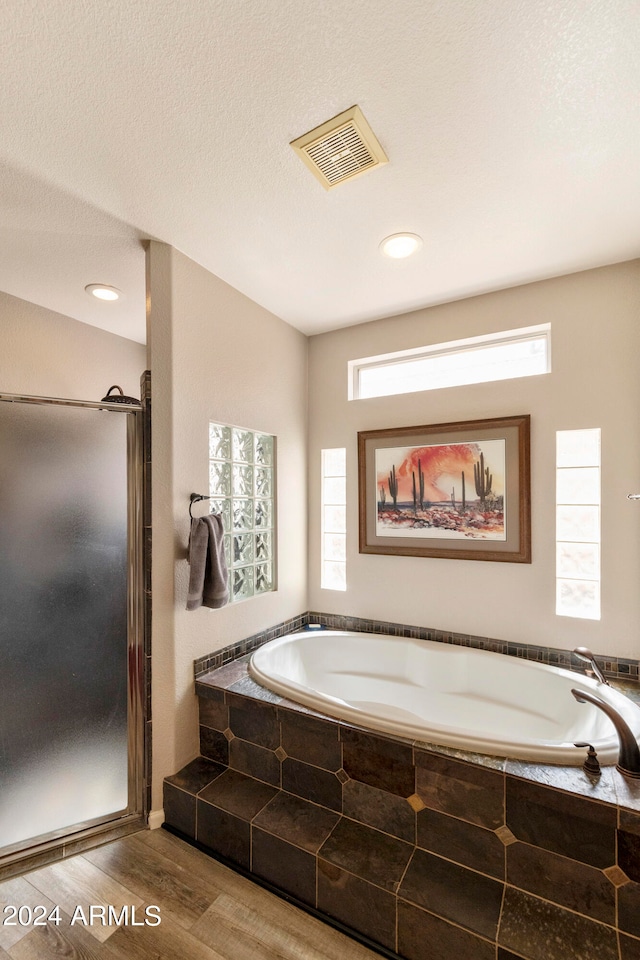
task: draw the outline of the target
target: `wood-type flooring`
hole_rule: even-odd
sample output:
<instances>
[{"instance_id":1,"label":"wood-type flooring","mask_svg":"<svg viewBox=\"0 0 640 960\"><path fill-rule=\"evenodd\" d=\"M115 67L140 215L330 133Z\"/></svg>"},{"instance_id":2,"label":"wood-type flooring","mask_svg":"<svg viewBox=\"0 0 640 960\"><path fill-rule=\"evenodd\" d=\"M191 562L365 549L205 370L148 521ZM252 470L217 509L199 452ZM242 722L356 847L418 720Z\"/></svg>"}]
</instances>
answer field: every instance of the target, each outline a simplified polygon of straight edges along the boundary
<instances>
[{"instance_id":1,"label":"wood-type flooring","mask_svg":"<svg viewBox=\"0 0 640 960\"><path fill-rule=\"evenodd\" d=\"M217 862L163 830L141 832L0 883L0 960L191 960L348 960L379 960L379 955ZM109 909L122 923L108 925Z\"/></svg>"}]
</instances>

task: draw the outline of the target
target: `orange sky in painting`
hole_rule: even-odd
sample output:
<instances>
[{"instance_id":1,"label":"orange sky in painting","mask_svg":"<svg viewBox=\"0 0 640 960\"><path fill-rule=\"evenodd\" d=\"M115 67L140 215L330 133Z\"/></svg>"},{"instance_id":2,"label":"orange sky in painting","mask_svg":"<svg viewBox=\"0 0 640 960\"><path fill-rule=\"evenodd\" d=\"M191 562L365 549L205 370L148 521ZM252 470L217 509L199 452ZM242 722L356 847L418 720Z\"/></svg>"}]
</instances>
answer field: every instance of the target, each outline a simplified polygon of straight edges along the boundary
<instances>
[{"instance_id":1,"label":"orange sky in painting","mask_svg":"<svg viewBox=\"0 0 640 960\"><path fill-rule=\"evenodd\" d=\"M474 443L467 444L458 443L409 448L379 449L377 453L377 471L378 490L382 484L389 498L388 476L391 465L395 463L398 486L398 501L411 501L413 495L412 472L415 471L417 484L418 480L418 460L425 477L424 500L437 502L450 498L453 484L455 485L457 497L461 496L461 473L465 472L466 492L468 499L475 499L474 472L474 465L479 459L481 446ZM493 492L501 493L503 481L498 464L486 462L494 474Z\"/></svg>"}]
</instances>

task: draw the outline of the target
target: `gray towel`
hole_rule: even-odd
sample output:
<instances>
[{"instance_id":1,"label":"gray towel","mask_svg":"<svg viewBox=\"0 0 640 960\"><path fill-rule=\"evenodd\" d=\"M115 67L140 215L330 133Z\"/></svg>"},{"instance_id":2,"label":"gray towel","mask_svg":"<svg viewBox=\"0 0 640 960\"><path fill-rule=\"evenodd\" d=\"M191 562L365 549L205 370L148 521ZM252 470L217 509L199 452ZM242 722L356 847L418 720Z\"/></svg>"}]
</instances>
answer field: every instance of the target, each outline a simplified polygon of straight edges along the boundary
<instances>
[{"instance_id":1,"label":"gray towel","mask_svg":"<svg viewBox=\"0 0 640 960\"><path fill-rule=\"evenodd\" d=\"M193 518L191 522L188 557L190 568L190 575L186 610L194 610L203 605L212 608L219 608L225 605L229 600L228 583L228 573L223 544L223 531L222 518L218 515L213 514L200 518Z\"/></svg>"}]
</instances>

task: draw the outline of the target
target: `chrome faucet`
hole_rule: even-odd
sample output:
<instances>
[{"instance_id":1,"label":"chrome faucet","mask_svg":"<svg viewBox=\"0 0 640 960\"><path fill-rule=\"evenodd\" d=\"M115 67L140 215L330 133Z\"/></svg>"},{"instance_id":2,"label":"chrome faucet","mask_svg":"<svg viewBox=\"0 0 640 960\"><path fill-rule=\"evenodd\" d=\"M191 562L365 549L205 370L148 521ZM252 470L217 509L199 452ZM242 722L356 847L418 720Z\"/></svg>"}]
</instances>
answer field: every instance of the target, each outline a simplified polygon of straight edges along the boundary
<instances>
[{"instance_id":1,"label":"chrome faucet","mask_svg":"<svg viewBox=\"0 0 640 960\"><path fill-rule=\"evenodd\" d=\"M615 708L596 695L584 690L571 689L571 693L579 703L589 702L603 711L612 720L617 732L620 746L618 762L615 768L621 773L632 778L640 778L640 750L635 736L626 722Z\"/></svg>"},{"instance_id":2,"label":"chrome faucet","mask_svg":"<svg viewBox=\"0 0 640 960\"><path fill-rule=\"evenodd\" d=\"M586 671L588 675L592 675L601 683L610 685L608 681L605 677L597 663L594 655L589 648L583 647L577 647L572 651L578 658L590 664L590 668Z\"/></svg>"}]
</instances>

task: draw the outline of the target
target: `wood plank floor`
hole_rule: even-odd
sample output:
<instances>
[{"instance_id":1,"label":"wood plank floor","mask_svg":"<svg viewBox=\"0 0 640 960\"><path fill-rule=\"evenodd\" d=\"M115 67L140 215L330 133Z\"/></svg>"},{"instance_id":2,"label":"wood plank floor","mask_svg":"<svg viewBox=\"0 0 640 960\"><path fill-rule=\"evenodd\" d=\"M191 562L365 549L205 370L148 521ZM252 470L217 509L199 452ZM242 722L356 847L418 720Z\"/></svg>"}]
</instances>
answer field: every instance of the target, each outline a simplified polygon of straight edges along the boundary
<instances>
[{"instance_id":1,"label":"wood plank floor","mask_svg":"<svg viewBox=\"0 0 640 960\"><path fill-rule=\"evenodd\" d=\"M379 955L204 855L161 829L141 832L0 884L0 960L198 960L350 960L379 960ZM108 925L109 907L122 919L121 911L127 907L127 923ZM57 905L59 909L59 924L47 919ZM10 905L23 909L15 916L5 906ZM144 913L152 904L159 909ZM36 915L41 924L29 923Z\"/></svg>"}]
</instances>

